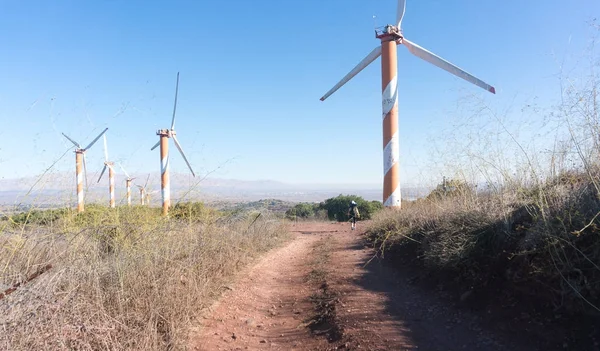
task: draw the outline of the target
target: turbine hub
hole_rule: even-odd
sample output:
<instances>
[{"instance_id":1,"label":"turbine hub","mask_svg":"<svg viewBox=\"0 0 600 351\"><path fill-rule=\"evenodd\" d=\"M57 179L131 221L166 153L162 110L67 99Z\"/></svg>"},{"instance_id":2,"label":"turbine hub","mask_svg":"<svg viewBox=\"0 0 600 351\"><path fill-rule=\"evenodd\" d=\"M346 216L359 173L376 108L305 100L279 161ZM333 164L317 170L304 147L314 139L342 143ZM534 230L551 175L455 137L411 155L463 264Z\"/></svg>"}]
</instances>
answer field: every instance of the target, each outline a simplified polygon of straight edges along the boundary
<instances>
[{"instance_id":1,"label":"turbine hub","mask_svg":"<svg viewBox=\"0 0 600 351\"><path fill-rule=\"evenodd\" d=\"M156 132L157 135L161 136L165 136L169 138L173 135L175 135L176 134L174 130L165 129L161 129Z\"/></svg>"},{"instance_id":2,"label":"turbine hub","mask_svg":"<svg viewBox=\"0 0 600 351\"><path fill-rule=\"evenodd\" d=\"M395 41L399 40L403 37L401 29L400 30L397 26L391 25L387 25L383 27L381 27L376 29L376 36L377 38L382 40L383 41Z\"/></svg>"}]
</instances>

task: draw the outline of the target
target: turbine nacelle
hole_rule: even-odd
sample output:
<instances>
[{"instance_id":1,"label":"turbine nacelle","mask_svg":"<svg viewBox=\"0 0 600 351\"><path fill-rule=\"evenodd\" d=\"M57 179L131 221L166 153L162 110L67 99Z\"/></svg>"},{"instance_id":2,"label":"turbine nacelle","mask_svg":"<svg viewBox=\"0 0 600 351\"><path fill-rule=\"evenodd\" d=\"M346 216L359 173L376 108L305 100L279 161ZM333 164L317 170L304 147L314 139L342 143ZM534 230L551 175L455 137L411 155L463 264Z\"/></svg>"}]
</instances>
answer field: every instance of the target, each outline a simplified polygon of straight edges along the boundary
<instances>
[{"instance_id":1,"label":"turbine nacelle","mask_svg":"<svg viewBox=\"0 0 600 351\"><path fill-rule=\"evenodd\" d=\"M119 166L125 175L126 177L126 182L130 182L137 178L133 177L131 177L127 172L120 162L119 161Z\"/></svg>"},{"instance_id":2,"label":"turbine nacelle","mask_svg":"<svg viewBox=\"0 0 600 351\"><path fill-rule=\"evenodd\" d=\"M399 27L392 25L386 25L386 26L379 28L375 30L376 35L377 36L375 37L380 39L387 36L391 36L394 40L398 40L402 38L403 37L402 32L402 31Z\"/></svg>"},{"instance_id":3,"label":"turbine nacelle","mask_svg":"<svg viewBox=\"0 0 600 351\"><path fill-rule=\"evenodd\" d=\"M159 129L158 131L157 129L156 135L163 136L165 136L169 138L173 137L176 135L176 131L172 129Z\"/></svg>"}]
</instances>

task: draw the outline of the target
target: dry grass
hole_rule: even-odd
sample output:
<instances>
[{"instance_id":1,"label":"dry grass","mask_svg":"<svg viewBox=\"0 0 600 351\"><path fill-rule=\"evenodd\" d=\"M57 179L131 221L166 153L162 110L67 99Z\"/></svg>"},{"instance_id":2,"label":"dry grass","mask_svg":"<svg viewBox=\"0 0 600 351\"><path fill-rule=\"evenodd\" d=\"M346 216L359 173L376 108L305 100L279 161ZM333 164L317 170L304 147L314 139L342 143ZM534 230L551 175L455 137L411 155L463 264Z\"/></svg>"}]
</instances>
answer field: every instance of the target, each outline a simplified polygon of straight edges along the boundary
<instances>
[{"instance_id":1,"label":"dry grass","mask_svg":"<svg viewBox=\"0 0 600 351\"><path fill-rule=\"evenodd\" d=\"M447 285L453 284L463 291L474 289L490 301L492 297L506 296L517 303L543 305L550 314L567 312L578 316L591 315L597 320L600 315L600 162L600 75L599 26L592 22L590 42L583 57L577 57L575 69L562 71L569 65L561 62L559 80L560 96L549 106L531 109L529 104L513 114L489 106L479 98L467 99L460 104L461 123L443 136L448 143L447 154L432 165L445 164L443 171L452 174L456 179L440 184L429 197L403 207L400 212L384 211L376 216L367 234L387 257L424 268L430 277L436 276ZM530 131L522 130L525 122L533 120ZM518 137L524 131L527 137Z\"/></svg>"},{"instance_id":2,"label":"dry grass","mask_svg":"<svg viewBox=\"0 0 600 351\"><path fill-rule=\"evenodd\" d=\"M82 217L68 213L46 225L21 225L5 221L0 236L0 283L5 288L24 281L41 267L51 264L52 268L0 300L0 349L13 350L71 349L84 350L113 349L148 350L185 349L191 328L198 324L197 320L202 310L218 296L233 274L259 254L281 243L286 237L286 229L281 222L264 213L258 218L253 214L224 217L209 209L194 212L194 217L167 220L161 219L156 210L145 208L111 210L91 207Z\"/></svg>"},{"instance_id":3,"label":"dry grass","mask_svg":"<svg viewBox=\"0 0 600 351\"><path fill-rule=\"evenodd\" d=\"M597 190L586 175L567 179L562 176L539 187L529 188L505 188L501 193L467 194L422 200L405 207L401 212L384 211L375 218L368 235L384 254L394 258L401 257L404 263L413 263L450 278L463 286L481 290L499 288L527 295L538 302L546 304L556 311L600 315L600 230L596 224L600 206Z\"/></svg>"}]
</instances>

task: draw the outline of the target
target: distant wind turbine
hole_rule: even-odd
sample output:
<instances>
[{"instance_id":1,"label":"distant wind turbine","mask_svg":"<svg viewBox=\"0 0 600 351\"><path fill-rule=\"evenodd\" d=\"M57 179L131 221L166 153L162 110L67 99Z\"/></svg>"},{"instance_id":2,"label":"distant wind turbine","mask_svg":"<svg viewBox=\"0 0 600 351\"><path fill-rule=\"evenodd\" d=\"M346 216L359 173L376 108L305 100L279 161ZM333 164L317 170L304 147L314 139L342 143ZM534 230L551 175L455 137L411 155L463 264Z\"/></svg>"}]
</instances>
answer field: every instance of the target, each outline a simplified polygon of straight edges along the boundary
<instances>
[{"instance_id":1,"label":"distant wind turbine","mask_svg":"<svg viewBox=\"0 0 600 351\"><path fill-rule=\"evenodd\" d=\"M138 189L139 187L140 197L140 204L143 205L144 205L144 201L146 196L145 194L149 179L150 175L150 173L147 178L146 182L144 186L137 185Z\"/></svg>"},{"instance_id":2,"label":"distant wind turbine","mask_svg":"<svg viewBox=\"0 0 600 351\"><path fill-rule=\"evenodd\" d=\"M100 182L101 179L107 168L108 168L109 188L109 193L110 197L109 204L110 208L115 208L115 196L114 185L115 187L114 178L114 162L109 161L108 155L107 144L107 139L105 134L104 136L104 153L105 157L104 166L100 175L97 182Z\"/></svg>"},{"instance_id":3,"label":"distant wind turbine","mask_svg":"<svg viewBox=\"0 0 600 351\"><path fill-rule=\"evenodd\" d=\"M119 165L122 170L126 176L127 177L125 181L126 181L126 186L127 202L128 206L131 206L131 184L134 179L136 179L129 176L129 175L122 165L119 162Z\"/></svg>"},{"instance_id":4,"label":"distant wind turbine","mask_svg":"<svg viewBox=\"0 0 600 351\"><path fill-rule=\"evenodd\" d=\"M83 180L84 175L87 183L87 170L85 158L85 154L109 128L105 128L87 147L83 148L76 142L64 133L62 133L63 136L76 146L75 152L76 156L76 177L77 203L77 207L78 213L84 212L84 203ZM82 164L83 166L83 174L82 176Z\"/></svg>"},{"instance_id":5,"label":"distant wind turbine","mask_svg":"<svg viewBox=\"0 0 600 351\"><path fill-rule=\"evenodd\" d=\"M179 76L179 71L177 74L177 79L175 97L171 128L158 130L156 134L160 136L160 141L151 148L152 151L160 145L161 173L161 186L162 200L163 214L164 216L168 215L168 211L170 206L170 191L169 168L168 138L173 138L175 145L181 154L192 174L195 178L195 174L183 151L179 142L176 136L175 128L175 116L177 103Z\"/></svg>"}]
</instances>

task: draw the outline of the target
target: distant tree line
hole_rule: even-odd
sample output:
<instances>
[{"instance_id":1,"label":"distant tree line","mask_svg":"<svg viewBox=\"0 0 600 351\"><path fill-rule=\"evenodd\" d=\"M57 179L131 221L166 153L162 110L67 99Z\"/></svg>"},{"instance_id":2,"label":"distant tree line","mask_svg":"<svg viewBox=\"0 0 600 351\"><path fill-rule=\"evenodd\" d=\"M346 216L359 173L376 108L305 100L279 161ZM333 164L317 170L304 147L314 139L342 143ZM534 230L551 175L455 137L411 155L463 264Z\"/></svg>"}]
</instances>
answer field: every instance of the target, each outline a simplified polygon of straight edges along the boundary
<instances>
[{"instance_id":1,"label":"distant tree line","mask_svg":"<svg viewBox=\"0 0 600 351\"><path fill-rule=\"evenodd\" d=\"M368 201L359 196L353 195L338 195L340 196L328 199L320 203L301 203L297 204L292 208L286 211L286 217L289 219L326 219L342 222L349 220L348 211L351 201L356 201L360 215L359 220L364 220L371 219L372 215L383 208L383 204L378 201Z\"/></svg>"}]
</instances>

